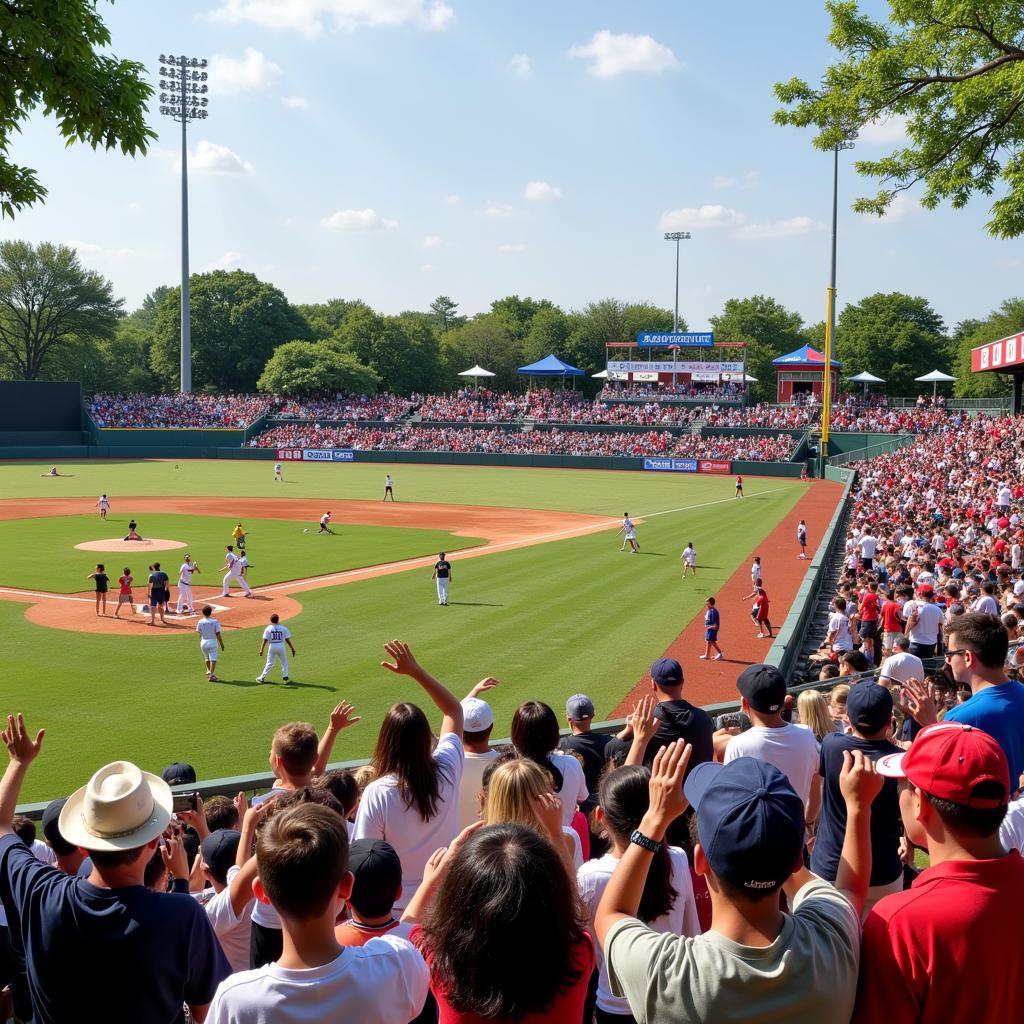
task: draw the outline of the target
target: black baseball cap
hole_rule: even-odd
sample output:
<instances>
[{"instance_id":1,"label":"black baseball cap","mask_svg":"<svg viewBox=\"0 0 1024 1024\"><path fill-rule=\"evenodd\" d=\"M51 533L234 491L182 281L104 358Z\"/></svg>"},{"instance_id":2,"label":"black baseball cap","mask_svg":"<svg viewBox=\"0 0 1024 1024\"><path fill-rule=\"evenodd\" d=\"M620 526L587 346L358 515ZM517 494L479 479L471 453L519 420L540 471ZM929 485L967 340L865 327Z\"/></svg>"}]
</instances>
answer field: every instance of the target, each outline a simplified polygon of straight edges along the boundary
<instances>
[{"instance_id":1,"label":"black baseball cap","mask_svg":"<svg viewBox=\"0 0 1024 1024\"><path fill-rule=\"evenodd\" d=\"M672 687L680 685L683 681L683 671L679 662L675 659L663 657L658 659L652 664L650 672L653 682L660 687Z\"/></svg>"},{"instance_id":2,"label":"black baseball cap","mask_svg":"<svg viewBox=\"0 0 1024 1024\"><path fill-rule=\"evenodd\" d=\"M187 763L179 762L175 762L163 770L162 775L163 780L170 785L187 784L194 784L197 780L196 772L193 766Z\"/></svg>"},{"instance_id":3,"label":"black baseball cap","mask_svg":"<svg viewBox=\"0 0 1024 1024\"><path fill-rule=\"evenodd\" d=\"M238 845L241 837L238 831L226 829L220 829L211 833L202 841L200 849L204 861L211 876L221 885L227 885L227 873L231 866L236 863Z\"/></svg>"},{"instance_id":4,"label":"black baseball cap","mask_svg":"<svg viewBox=\"0 0 1024 1024\"><path fill-rule=\"evenodd\" d=\"M786 697L787 685L785 678L774 665L758 664L744 669L737 680L737 687L740 693L748 702L753 710L761 713L769 714L781 711Z\"/></svg>"},{"instance_id":5,"label":"black baseball cap","mask_svg":"<svg viewBox=\"0 0 1024 1024\"><path fill-rule=\"evenodd\" d=\"M398 854L390 844L382 840L361 839L353 842L349 848L349 870L353 873L354 881L349 903L361 915L368 918L382 917L390 912L402 887L402 865Z\"/></svg>"},{"instance_id":6,"label":"black baseball cap","mask_svg":"<svg viewBox=\"0 0 1024 1024\"><path fill-rule=\"evenodd\" d=\"M59 798L50 802L44 811L42 818L42 829L44 837L56 855L67 856L76 852L77 847L66 840L59 830L59 820L60 814L68 798Z\"/></svg>"},{"instance_id":7,"label":"black baseball cap","mask_svg":"<svg viewBox=\"0 0 1024 1024\"><path fill-rule=\"evenodd\" d=\"M881 729L891 720L894 701L888 688L871 680L857 683L850 689L847 700L847 714L851 725L863 732L876 732Z\"/></svg>"}]
</instances>

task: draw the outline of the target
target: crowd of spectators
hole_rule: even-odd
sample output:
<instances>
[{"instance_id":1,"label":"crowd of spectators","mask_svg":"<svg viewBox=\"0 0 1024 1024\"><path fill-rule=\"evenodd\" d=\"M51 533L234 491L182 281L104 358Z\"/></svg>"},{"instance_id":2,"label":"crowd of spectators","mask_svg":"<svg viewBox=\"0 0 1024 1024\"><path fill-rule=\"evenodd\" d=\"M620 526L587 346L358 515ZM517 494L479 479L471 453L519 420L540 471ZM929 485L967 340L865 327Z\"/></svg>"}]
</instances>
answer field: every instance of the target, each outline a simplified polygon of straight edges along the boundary
<instances>
[{"instance_id":1,"label":"crowd of spectators","mask_svg":"<svg viewBox=\"0 0 1024 1024\"><path fill-rule=\"evenodd\" d=\"M421 397L415 394L407 398L390 394L373 395L344 395L333 397L285 397L274 400L273 416L322 421L344 421L371 420L391 422L405 418L421 402Z\"/></svg>"},{"instance_id":2,"label":"crowd of spectators","mask_svg":"<svg viewBox=\"0 0 1024 1024\"><path fill-rule=\"evenodd\" d=\"M639 382L618 382L610 381L603 385L599 398L603 400L613 401L668 398L710 402L725 401L742 401L746 393L746 387L738 383L704 383L650 384Z\"/></svg>"},{"instance_id":3,"label":"crowd of spectators","mask_svg":"<svg viewBox=\"0 0 1024 1024\"><path fill-rule=\"evenodd\" d=\"M670 454L679 457L760 461L785 461L790 458L796 442L789 435L736 437L687 434L675 436L665 431L626 432L561 430L556 427L544 430L507 430L496 427L431 427L420 424L405 424L391 428L294 424L273 427L250 441L250 446L266 448L337 448L359 450L404 451L475 452L481 453L622 456L638 457Z\"/></svg>"},{"instance_id":4,"label":"crowd of spectators","mask_svg":"<svg viewBox=\"0 0 1024 1024\"><path fill-rule=\"evenodd\" d=\"M268 396L245 394L234 395L176 394L155 395L133 393L129 394L96 394L88 401L88 412L100 428L158 428L171 429L244 428L271 410L272 402Z\"/></svg>"},{"instance_id":5,"label":"crowd of spectators","mask_svg":"<svg viewBox=\"0 0 1024 1024\"><path fill-rule=\"evenodd\" d=\"M830 428L836 431L892 433L927 433L951 424L955 426L967 420L966 413L948 413L943 407L920 404L914 408L892 408L873 402L865 403L860 396L848 396L834 404ZM710 426L729 427L751 427L781 429L804 429L821 424L821 404L816 402L803 402L795 405L779 405L759 404L743 408L711 407L702 413L703 422Z\"/></svg>"},{"instance_id":6,"label":"crowd of spectators","mask_svg":"<svg viewBox=\"0 0 1024 1024\"><path fill-rule=\"evenodd\" d=\"M894 703L892 689L871 679L794 701L778 668L749 664L735 679L741 713L716 722L686 699L683 668L671 658L658 658L622 729L615 737L591 731L599 710L585 692L566 696L563 739L554 709L527 698L500 727L487 698L501 680L487 676L460 699L398 640L386 644L383 666L407 692L383 714L370 763L354 771L328 769L343 730L370 728L344 700L331 711L322 735L308 722L284 723L270 739L273 786L263 795L173 801L171 783L187 791L197 772L183 761L153 775L122 759L102 767L79 789L45 808L39 842L34 821L15 815L21 786L34 761L52 745L13 714L0 736L9 757L0 785L0 967L5 1017L48 1024L83 1018L102 997L102 1020L257 1024L264 1021L346 1020L369 1024L628 1024L632 1022L800 1021L809 1024L1012 1021L1024 1018L1024 973L998 966L1017 930L1024 877L1024 800L1013 799L1024 756L1024 687L1005 678L1006 634L997 616L972 612L948 623L952 673L970 694L955 708L939 710L934 691L912 678L907 707ZM901 736L903 715L916 728Z\"/></svg>"}]
</instances>

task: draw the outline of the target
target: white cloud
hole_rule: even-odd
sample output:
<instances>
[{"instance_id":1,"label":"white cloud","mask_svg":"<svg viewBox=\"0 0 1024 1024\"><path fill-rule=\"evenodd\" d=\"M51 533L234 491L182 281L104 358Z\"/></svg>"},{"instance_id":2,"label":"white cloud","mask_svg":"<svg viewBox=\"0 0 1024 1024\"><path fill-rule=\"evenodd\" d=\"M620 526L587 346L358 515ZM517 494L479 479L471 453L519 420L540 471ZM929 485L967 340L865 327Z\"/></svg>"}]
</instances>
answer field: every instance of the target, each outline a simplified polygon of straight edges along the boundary
<instances>
[{"instance_id":1,"label":"white cloud","mask_svg":"<svg viewBox=\"0 0 1024 1024\"><path fill-rule=\"evenodd\" d=\"M488 201L482 211L484 216L495 219L507 219L515 216L516 212L514 208L511 204Z\"/></svg>"},{"instance_id":2,"label":"white cloud","mask_svg":"<svg viewBox=\"0 0 1024 1024\"><path fill-rule=\"evenodd\" d=\"M614 34L608 30L602 30L595 33L588 43L572 47L568 52L568 57L589 60L588 73L597 77L605 78L633 72L655 74L677 67L678 61L671 49L647 35Z\"/></svg>"},{"instance_id":3,"label":"white cloud","mask_svg":"<svg viewBox=\"0 0 1024 1024\"><path fill-rule=\"evenodd\" d=\"M209 18L233 24L250 23L264 28L293 30L310 37L318 36L325 28L337 31L352 31L366 27L396 27L410 24L431 30L443 29L454 17L454 10L440 0L223 0L222 5L210 13Z\"/></svg>"},{"instance_id":4,"label":"white cloud","mask_svg":"<svg viewBox=\"0 0 1024 1024\"><path fill-rule=\"evenodd\" d=\"M80 254L93 254L101 252L101 248L98 244L72 239L62 243L75 250Z\"/></svg>"},{"instance_id":5,"label":"white cloud","mask_svg":"<svg viewBox=\"0 0 1024 1024\"><path fill-rule=\"evenodd\" d=\"M509 60L509 68L513 75L522 78L526 78L531 76L533 68L532 58L528 55L524 54L515 54Z\"/></svg>"},{"instance_id":6,"label":"white cloud","mask_svg":"<svg viewBox=\"0 0 1024 1024\"><path fill-rule=\"evenodd\" d=\"M225 252L222 256L208 264L204 269L204 272L211 272L217 270L223 270L227 271L232 270L239 269L243 262L243 258L241 254L234 250Z\"/></svg>"},{"instance_id":7,"label":"white cloud","mask_svg":"<svg viewBox=\"0 0 1024 1024\"><path fill-rule=\"evenodd\" d=\"M446 205L452 206L457 205L461 202L461 197L456 194L451 194L446 197L444 201Z\"/></svg>"},{"instance_id":8,"label":"white cloud","mask_svg":"<svg viewBox=\"0 0 1024 1024\"><path fill-rule=\"evenodd\" d=\"M305 110L309 108L309 99L299 96L288 96L286 97L281 97L281 103L287 108L297 110Z\"/></svg>"},{"instance_id":9,"label":"white cloud","mask_svg":"<svg viewBox=\"0 0 1024 1024\"><path fill-rule=\"evenodd\" d=\"M526 251L526 245L523 243L505 243L497 247L497 251L500 253L521 253Z\"/></svg>"},{"instance_id":10,"label":"white cloud","mask_svg":"<svg viewBox=\"0 0 1024 1024\"><path fill-rule=\"evenodd\" d=\"M442 240L440 236L436 235L429 235L424 237L422 244L424 248L435 248L441 245Z\"/></svg>"},{"instance_id":11,"label":"white cloud","mask_svg":"<svg viewBox=\"0 0 1024 1024\"><path fill-rule=\"evenodd\" d=\"M797 216L791 218L775 221L745 224L741 226L733 233L733 237L742 240L780 239L797 237L825 229L825 224L805 216Z\"/></svg>"},{"instance_id":12,"label":"white cloud","mask_svg":"<svg viewBox=\"0 0 1024 1024\"><path fill-rule=\"evenodd\" d=\"M75 250L80 256L93 257L100 259L138 260L140 258L152 258L150 253L143 254L137 250L127 247L117 247L111 248L87 241L71 239L64 242L63 244Z\"/></svg>"},{"instance_id":13,"label":"white cloud","mask_svg":"<svg viewBox=\"0 0 1024 1024\"><path fill-rule=\"evenodd\" d=\"M560 188L543 181L532 181L528 182L524 190L524 198L531 201L545 201L560 198L562 193Z\"/></svg>"},{"instance_id":14,"label":"white cloud","mask_svg":"<svg viewBox=\"0 0 1024 1024\"><path fill-rule=\"evenodd\" d=\"M902 115L895 115L888 118L875 120L862 127L859 131L857 141L859 143L883 145L903 144L908 138L907 129L908 119Z\"/></svg>"},{"instance_id":15,"label":"white cloud","mask_svg":"<svg viewBox=\"0 0 1024 1024\"><path fill-rule=\"evenodd\" d=\"M760 182L760 172L751 170L746 172L742 175L737 177L723 176L716 176L711 181L711 187L718 190L733 188L750 189L757 187Z\"/></svg>"},{"instance_id":16,"label":"white cloud","mask_svg":"<svg viewBox=\"0 0 1024 1024\"><path fill-rule=\"evenodd\" d=\"M227 148L203 139L189 157L189 170L199 174L224 175L249 174L254 170L252 165Z\"/></svg>"},{"instance_id":17,"label":"white cloud","mask_svg":"<svg viewBox=\"0 0 1024 1024\"><path fill-rule=\"evenodd\" d=\"M397 221L383 218L372 208L366 208L361 210L352 209L340 210L324 218L320 223L325 227L335 230L346 232L369 232L399 227Z\"/></svg>"},{"instance_id":18,"label":"white cloud","mask_svg":"<svg viewBox=\"0 0 1024 1024\"><path fill-rule=\"evenodd\" d=\"M209 79L211 91L225 96L263 90L280 78L282 72L279 66L271 62L260 52L251 48L246 48L243 58L237 59L218 54L212 57L209 64Z\"/></svg>"},{"instance_id":19,"label":"white cloud","mask_svg":"<svg viewBox=\"0 0 1024 1024\"><path fill-rule=\"evenodd\" d=\"M694 208L682 208L666 212L661 219L662 230L714 229L724 227L735 227L740 225L746 220L742 213L734 209L716 204L709 204Z\"/></svg>"}]
</instances>

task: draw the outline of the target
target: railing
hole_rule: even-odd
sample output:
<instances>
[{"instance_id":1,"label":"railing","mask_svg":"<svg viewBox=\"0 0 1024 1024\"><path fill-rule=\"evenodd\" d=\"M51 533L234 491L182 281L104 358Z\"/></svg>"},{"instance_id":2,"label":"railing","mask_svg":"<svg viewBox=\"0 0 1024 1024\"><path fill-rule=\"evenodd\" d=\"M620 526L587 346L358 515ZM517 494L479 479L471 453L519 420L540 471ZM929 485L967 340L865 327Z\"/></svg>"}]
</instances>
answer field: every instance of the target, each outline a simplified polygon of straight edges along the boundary
<instances>
[{"instance_id":1,"label":"railing","mask_svg":"<svg viewBox=\"0 0 1024 1024\"><path fill-rule=\"evenodd\" d=\"M944 407L948 410L981 411L999 413L1009 413L1011 406L1011 396L1002 397L946 399ZM917 404L916 399L901 397L888 398L888 404L890 408L915 408Z\"/></svg>"},{"instance_id":2,"label":"railing","mask_svg":"<svg viewBox=\"0 0 1024 1024\"><path fill-rule=\"evenodd\" d=\"M832 456L827 459L827 464L834 467L844 466L853 461L874 458L907 447L917 439L918 435L914 434L896 434L889 440L879 443Z\"/></svg>"}]
</instances>

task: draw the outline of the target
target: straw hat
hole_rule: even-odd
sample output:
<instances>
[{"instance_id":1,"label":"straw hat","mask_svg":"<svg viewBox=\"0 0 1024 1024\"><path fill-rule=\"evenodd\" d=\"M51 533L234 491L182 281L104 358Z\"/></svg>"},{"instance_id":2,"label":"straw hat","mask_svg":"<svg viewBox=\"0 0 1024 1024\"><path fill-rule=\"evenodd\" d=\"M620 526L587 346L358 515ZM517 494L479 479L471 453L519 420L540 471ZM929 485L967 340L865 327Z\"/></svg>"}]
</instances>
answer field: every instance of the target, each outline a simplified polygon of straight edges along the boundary
<instances>
[{"instance_id":1,"label":"straw hat","mask_svg":"<svg viewBox=\"0 0 1024 1024\"><path fill-rule=\"evenodd\" d=\"M116 761L99 769L87 784L69 797L60 814L59 831L69 843L87 850L104 851L129 850L143 846L162 834L172 816L172 798L170 787L160 777L143 771L130 762Z\"/></svg>"}]
</instances>

